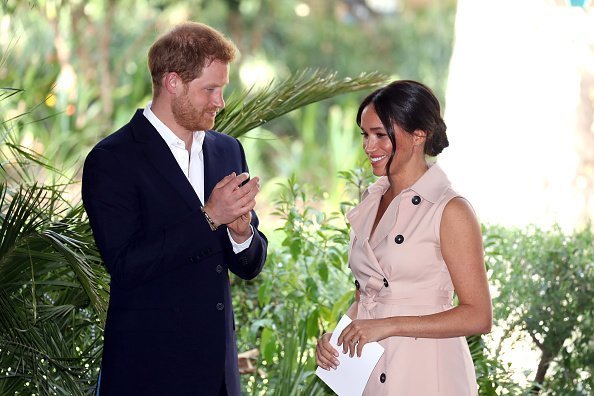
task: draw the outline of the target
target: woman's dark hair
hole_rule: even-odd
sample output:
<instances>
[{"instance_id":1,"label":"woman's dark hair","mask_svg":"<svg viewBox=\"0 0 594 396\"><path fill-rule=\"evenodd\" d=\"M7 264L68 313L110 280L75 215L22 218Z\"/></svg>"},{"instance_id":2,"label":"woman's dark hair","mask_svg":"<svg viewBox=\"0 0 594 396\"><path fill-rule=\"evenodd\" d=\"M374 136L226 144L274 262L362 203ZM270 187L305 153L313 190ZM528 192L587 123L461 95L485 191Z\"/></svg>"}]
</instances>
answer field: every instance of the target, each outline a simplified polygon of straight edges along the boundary
<instances>
[{"instance_id":1,"label":"woman's dark hair","mask_svg":"<svg viewBox=\"0 0 594 396\"><path fill-rule=\"evenodd\" d=\"M446 133L447 128L440 114L440 104L431 89L419 82L408 80L399 80L391 83L373 92L365 98L359 107L356 122L361 127L361 116L364 109L369 105L373 106L389 137L392 144L392 154L386 167L388 171L396 150L396 143L393 125L397 125L406 132L411 134L417 130L425 131L427 135L424 149L425 155L436 156L449 144Z\"/></svg>"}]
</instances>

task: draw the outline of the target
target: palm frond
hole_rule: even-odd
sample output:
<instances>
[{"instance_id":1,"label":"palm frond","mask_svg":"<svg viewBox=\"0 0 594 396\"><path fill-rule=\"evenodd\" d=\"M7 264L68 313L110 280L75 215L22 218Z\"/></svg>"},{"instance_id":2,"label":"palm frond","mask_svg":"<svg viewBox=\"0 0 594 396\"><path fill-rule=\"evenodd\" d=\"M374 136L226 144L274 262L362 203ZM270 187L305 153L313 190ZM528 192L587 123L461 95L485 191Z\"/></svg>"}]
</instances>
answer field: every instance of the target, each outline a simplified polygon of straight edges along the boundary
<instances>
[{"instance_id":1,"label":"palm frond","mask_svg":"<svg viewBox=\"0 0 594 396\"><path fill-rule=\"evenodd\" d=\"M0 87L0 101L7 99L16 94L23 91L23 90L18 88L4 87ZM0 65L1 67L1 63L0 61Z\"/></svg>"},{"instance_id":2,"label":"palm frond","mask_svg":"<svg viewBox=\"0 0 594 396\"><path fill-rule=\"evenodd\" d=\"M83 253L83 245L80 245L78 241L51 230L46 230L42 235L69 265L70 270L73 271L80 285L85 290L85 295L89 300L99 318L103 321L105 318L108 300L108 287L102 276L105 273L99 265L93 266L93 256L90 257ZM86 245L88 247L93 245Z\"/></svg>"},{"instance_id":3,"label":"palm frond","mask_svg":"<svg viewBox=\"0 0 594 396\"><path fill-rule=\"evenodd\" d=\"M107 276L100 262L82 206L71 206L63 202L62 187L23 185L13 191L0 182L0 394L14 393L13 389L27 389L39 395L62 394L80 395L88 393L94 381L100 347L101 324L105 317L108 298Z\"/></svg>"},{"instance_id":4,"label":"palm frond","mask_svg":"<svg viewBox=\"0 0 594 396\"><path fill-rule=\"evenodd\" d=\"M8 45L5 46L4 51L0 56L0 69L4 68L6 65L9 57L12 52L16 46L19 40L16 38L11 37L9 40ZM5 89L9 90L12 88L0 88L1 89Z\"/></svg>"},{"instance_id":5,"label":"palm frond","mask_svg":"<svg viewBox=\"0 0 594 396\"><path fill-rule=\"evenodd\" d=\"M371 73L363 73L354 78L350 77L339 79L336 72L330 72L319 70L307 69L292 75L279 83L273 82L258 92L252 94L252 88L231 94L224 109L219 113L216 119L215 129L235 137L241 136L247 132L263 124L301 107L345 93L374 88L386 82L387 76L375 72Z\"/></svg>"},{"instance_id":6,"label":"palm frond","mask_svg":"<svg viewBox=\"0 0 594 396\"><path fill-rule=\"evenodd\" d=\"M12 116L11 118L5 119L4 109L0 106L0 144L4 150L0 150L0 176L5 180L10 180L18 183L25 182L32 184L37 181L36 175L33 175L30 168L34 167L38 170L46 170L66 180L67 178L64 173L52 165L52 160L33 150L18 143L13 128L13 122L30 114L38 107L42 105L44 100L32 108ZM25 91L21 88L5 87L0 87L0 102ZM40 120L33 120L28 123L42 121ZM0 57L0 66L3 60ZM47 117L52 117L55 115L51 115Z\"/></svg>"},{"instance_id":7,"label":"palm frond","mask_svg":"<svg viewBox=\"0 0 594 396\"><path fill-rule=\"evenodd\" d=\"M0 165L5 174L9 165L18 174L21 179L26 180L28 175L23 171L32 164L38 165L42 168L50 171L60 176L66 177L64 173L51 164L51 160L36 152L30 149L14 143L14 142L5 141L3 144L11 155L11 158L4 158Z\"/></svg>"},{"instance_id":8,"label":"palm frond","mask_svg":"<svg viewBox=\"0 0 594 396\"><path fill-rule=\"evenodd\" d=\"M0 352L0 394L9 394L9 389L30 389L32 393L44 395L61 394L82 395L85 387L90 388L89 382L92 375L86 366L88 361L97 357L93 354L83 351L79 351L74 347L81 344L72 342L68 326L60 325L60 321L53 319L38 321L33 325L28 315L30 311L25 300L9 296L5 291L0 290ZM81 359L80 355L90 358ZM92 343L89 347L96 348Z\"/></svg>"},{"instance_id":9,"label":"palm frond","mask_svg":"<svg viewBox=\"0 0 594 396\"><path fill-rule=\"evenodd\" d=\"M27 235L35 230L42 221L42 213L45 208L44 201L44 190L35 186L20 186L16 192L11 193L4 183L0 183L0 207L2 217L0 227L0 274L2 271L3 261L15 247L17 242L23 235Z\"/></svg>"},{"instance_id":10,"label":"palm frond","mask_svg":"<svg viewBox=\"0 0 594 396\"><path fill-rule=\"evenodd\" d=\"M106 275L95 246L90 228L84 217L84 210L81 204L71 208L67 205L62 205L61 189L44 186L20 186L19 190L9 194L4 184L0 183L0 206L1 210L0 225L0 287L10 290L16 290L29 282L42 286L46 275L54 282L61 280L64 287L71 281L73 289L83 289L88 300L101 322L105 317L109 289ZM36 275L36 280L31 280L32 272Z\"/></svg>"}]
</instances>

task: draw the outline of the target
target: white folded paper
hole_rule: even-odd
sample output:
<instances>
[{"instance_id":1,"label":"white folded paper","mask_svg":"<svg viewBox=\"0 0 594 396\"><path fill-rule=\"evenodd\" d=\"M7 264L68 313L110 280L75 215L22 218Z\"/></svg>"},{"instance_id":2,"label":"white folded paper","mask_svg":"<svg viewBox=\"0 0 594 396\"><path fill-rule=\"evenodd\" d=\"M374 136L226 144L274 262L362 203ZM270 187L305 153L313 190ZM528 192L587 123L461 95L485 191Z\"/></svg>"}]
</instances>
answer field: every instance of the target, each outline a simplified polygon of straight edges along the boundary
<instances>
[{"instance_id":1,"label":"white folded paper","mask_svg":"<svg viewBox=\"0 0 594 396\"><path fill-rule=\"evenodd\" d=\"M364 345L362 352L361 357L357 357L356 353L352 357L342 352L343 347L337 345L337 340L342 331L352 320L345 314L339 322L333 332L330 343L339 353L338 359L340 363L335 371L334 369L327 370L318 367L315 374L322 379L338 396L361 396L371 374L385 349L377 342L372 342Z\"/></svg>"}]
</instances>

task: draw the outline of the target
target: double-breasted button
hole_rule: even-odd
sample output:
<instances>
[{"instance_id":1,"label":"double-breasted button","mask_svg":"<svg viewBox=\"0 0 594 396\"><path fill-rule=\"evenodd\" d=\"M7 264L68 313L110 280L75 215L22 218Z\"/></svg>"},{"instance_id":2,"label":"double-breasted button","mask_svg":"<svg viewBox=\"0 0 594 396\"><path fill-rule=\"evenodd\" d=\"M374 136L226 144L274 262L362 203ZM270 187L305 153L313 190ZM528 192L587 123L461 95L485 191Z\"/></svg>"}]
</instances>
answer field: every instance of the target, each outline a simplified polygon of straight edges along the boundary
<instances>
[{"instance_id":1,"label":"double-breasted button","mask_svg":"<svg viewBox=\"0 0 594 396\"><path fill-rule=\"evenodd\" d=\"M224 304L222 303L217 303L216 307L218 311L219 310L220 311L224 309Z\"/></svg>"},{"instance_id":2,"label":"double-breasted button","mask_svg":"<svg viewBox=\"0 0 594 396\"><path fill-rule=\"evenodd\" d=\"M360 282L359 284L358 280L356 280L354 281L356 288L356 289L360 289Z\"/></svg>"},{"instance_id":3,"label":"double-breasted button","mask_svg":"<svg viewBox=\"0 0 594 396\"><path fill-rule=\"evenodd\" d=\"M223 270L222 264L221 266L220 264L216 266L216 271L217 273L221 273Z\"/></svg>"},{"instance_id":4,"label":"double-breasted button","mask_svg":"<svg viewBox=\"0 0 594 396\"><path fill-rule=\"evenodd\" d=\"M400 244L402 244L404 242L404 238L403 235L399 234L395 237L395 243Z\"/></svg>"},{"instance_id":5,"label":"double-breasted button","mask_svg":"<svg viewBox=\"0 0 594 396\"><path fill-rule=\"evenodd\" d=\"M385 383L386 379L386 377L385 373L381 373L380 378L379 378L381 383Z\"/></svg>"},{"instance_id":6,"label":"double-breasted button","mask_svg":"<svg viewBox=\"0 0 594 396\"><path fill-rule=\"evenodd\" d=\"M414 205L418 205L421 203L421 199L420 196L416 195L412 198L412 202Z\"/></svg>"},{"instance_id":7,"label":"double-breasted button","mask_svg":"<svg viewBox=\"0 0 594 396\"><path fill-rule=\"evenodd\" d=\"M384 278L383 281L384 286L387 287L389 286L389 284L386 278Z\"/></svg>"}]
</instances>

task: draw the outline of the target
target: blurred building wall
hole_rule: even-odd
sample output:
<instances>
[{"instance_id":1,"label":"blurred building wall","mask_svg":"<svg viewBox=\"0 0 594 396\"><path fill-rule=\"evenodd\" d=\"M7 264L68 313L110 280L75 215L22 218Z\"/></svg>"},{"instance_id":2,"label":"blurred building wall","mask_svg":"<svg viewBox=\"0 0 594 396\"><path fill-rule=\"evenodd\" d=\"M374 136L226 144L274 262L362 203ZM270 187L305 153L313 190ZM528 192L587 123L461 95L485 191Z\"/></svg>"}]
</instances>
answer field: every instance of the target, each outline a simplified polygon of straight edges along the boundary
<instances>
[{"instance_id":1,"label":"blurred building wall","mask_svg":"<svg viewBox=\"0 0 594 396\"><path fill-rule=\"evenodd\" d=\"M594 6L587 2L585 7L575 7L564 1L526 0L458 0L454 49L451 62L446 99L445 114L450 145L439 158L439 162L449 175L455 187L472 202L482 222L509 225L523 225L531 223L547 226L557 222L570 231L594 215Z\"/></svg>"}]
</instances>

